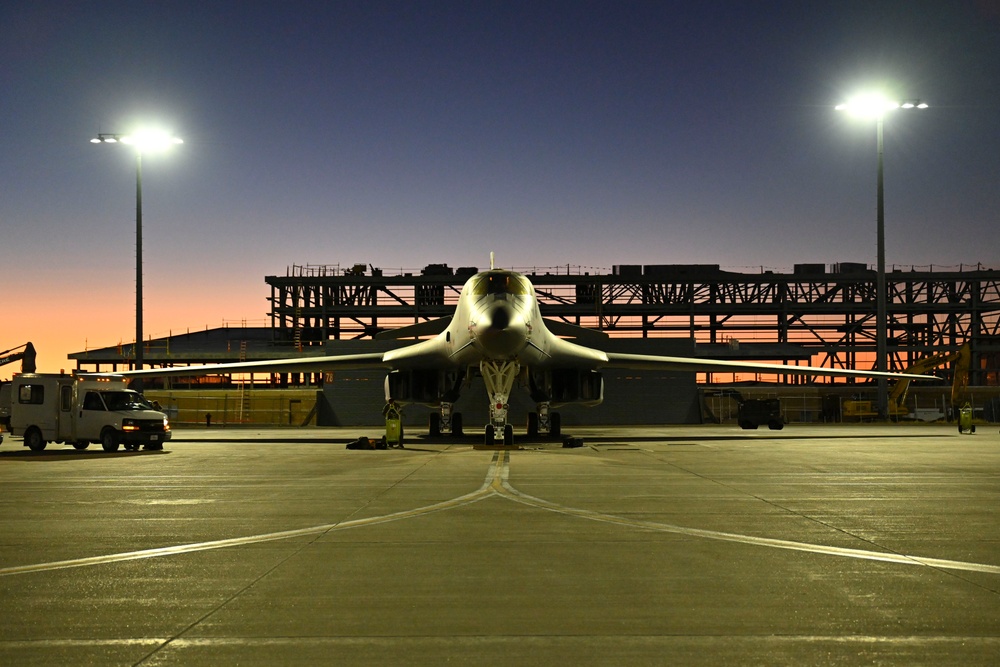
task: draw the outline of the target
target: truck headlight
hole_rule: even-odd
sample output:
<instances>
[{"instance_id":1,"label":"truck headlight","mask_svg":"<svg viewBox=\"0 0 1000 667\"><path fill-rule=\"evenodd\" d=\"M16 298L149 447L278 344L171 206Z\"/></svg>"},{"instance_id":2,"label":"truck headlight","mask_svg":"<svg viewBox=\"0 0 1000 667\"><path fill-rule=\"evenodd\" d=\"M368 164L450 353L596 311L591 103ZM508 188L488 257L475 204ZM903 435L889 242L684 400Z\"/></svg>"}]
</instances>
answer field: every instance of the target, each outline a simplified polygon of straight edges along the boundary
<instances>
[{"instance_id":1,"label":"truck headlight","mask_svg":"<svg viewBox=\"0 0 1000 667\"><path fill-rule=\"evenodd\" d=\"M165 416L163 419L163 430L165 431L169 431L170 429L169 421L168 417Z\"/></svg>"}]
</instances>

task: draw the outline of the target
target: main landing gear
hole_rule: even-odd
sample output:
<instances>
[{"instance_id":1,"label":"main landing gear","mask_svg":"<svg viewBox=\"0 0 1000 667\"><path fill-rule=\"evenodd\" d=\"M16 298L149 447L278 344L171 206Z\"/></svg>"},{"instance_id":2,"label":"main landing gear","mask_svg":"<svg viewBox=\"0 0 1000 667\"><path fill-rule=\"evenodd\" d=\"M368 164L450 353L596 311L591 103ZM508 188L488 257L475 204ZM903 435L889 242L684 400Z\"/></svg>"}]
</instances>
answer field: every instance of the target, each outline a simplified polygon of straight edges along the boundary
<instances>
[{"instance_id":1,"label":"main landing gear","mask_svg":"<svg viewBox=\"0 0 1000 667\"><path fill-rule=\"evenodd\" d=\"M437 437L443 434L450 434L455 437L461 437L463 434L463 427L462 414L453 411L454 404L450 402L441 402L438 413L431 413L429 416L429 435L433 437Z\"/></svg>"},{"instance_id":2,"label":"main landing gear","mask_svg":"<svg viewBox=\"0 0 1000 667\"><path fill-rule=\"evenodd\" d=\"M540 435L547 435L554 438L561 436L561 424L560 413L550 411L550 403L546 401L537 403L535 412L528 413L527 432L528 437L536 437Z\"/></svg>"}]
</instances>

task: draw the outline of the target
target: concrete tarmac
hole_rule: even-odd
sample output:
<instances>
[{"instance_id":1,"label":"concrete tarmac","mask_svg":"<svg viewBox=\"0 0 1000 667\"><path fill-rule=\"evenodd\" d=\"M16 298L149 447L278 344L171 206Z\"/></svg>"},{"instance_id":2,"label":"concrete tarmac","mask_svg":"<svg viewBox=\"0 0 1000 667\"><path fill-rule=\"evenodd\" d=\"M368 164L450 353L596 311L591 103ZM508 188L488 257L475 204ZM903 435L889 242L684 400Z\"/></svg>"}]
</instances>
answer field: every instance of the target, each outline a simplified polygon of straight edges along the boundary
<instances>
[{"instance_id":1,"label":"concrete tarmac","mask_svg":"<svg viewBox=\"0 0 1000 667\"><path fill-rule=\"evenodd\" d=\"M961 436L953 426L899 425L791 426L782 431L744 431L728 426L572 428L586 445L575 450L522 438L517 451L476 450L477 438L453 442L412 438L402 450L347 451L345 443L378 428L279 430L239 429L179 430L163 452L109 453L53 445L36 455L8 436L0 447L0 665L456 664L689 665L1000 665L1000 436L995 425Z\"/></svg>"}]
</instances>

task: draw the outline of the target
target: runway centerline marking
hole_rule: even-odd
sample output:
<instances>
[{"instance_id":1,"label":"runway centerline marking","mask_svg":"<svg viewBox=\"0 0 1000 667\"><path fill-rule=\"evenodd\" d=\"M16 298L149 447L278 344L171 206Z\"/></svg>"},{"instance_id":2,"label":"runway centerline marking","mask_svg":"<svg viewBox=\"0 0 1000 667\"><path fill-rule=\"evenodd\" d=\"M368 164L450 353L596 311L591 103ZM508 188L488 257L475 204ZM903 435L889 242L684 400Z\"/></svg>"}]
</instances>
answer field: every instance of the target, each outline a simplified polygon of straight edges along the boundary
<instances>
[{"instance_id":1,"label":"runway centerline marking","mask_svg":"<svg viewBox=\"0 0 1000 667\"><path fill-rule=\"evenodd\" d=\"M319 525L311 527L233 538L28 565L0 568L0 577L161 557L289 539L404 520L469 505L490 497L499 497L534 508L583 519L651 531L765 547L905 565L917 565L941 569L1000 574L1000 566L903 554L840 547L708 530L630 518L584 509L570 507L535 497L517 490L509 483L509 458L504 450L494 454L482 485L475 491L447 500L412 509L378 516Z\"/></svg>"}]
</instances>

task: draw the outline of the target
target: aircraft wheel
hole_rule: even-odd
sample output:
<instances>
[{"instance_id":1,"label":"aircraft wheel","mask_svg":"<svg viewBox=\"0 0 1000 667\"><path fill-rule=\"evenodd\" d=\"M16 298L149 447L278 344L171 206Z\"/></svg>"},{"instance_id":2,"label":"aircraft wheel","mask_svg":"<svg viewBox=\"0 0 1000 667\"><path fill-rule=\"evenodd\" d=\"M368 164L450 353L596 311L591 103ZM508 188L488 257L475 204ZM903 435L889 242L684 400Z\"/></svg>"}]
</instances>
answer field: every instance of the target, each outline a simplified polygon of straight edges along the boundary
<instances>
[{"instance_id":1,"label":"aircraft wheel","mask_svg":"<svg viewBox=\"0 0 1000 667\"><path fill-rule=\"evenodd\" d=\"M484 440L484 444L487 446L493 446L495 443L495 430L493 424L488 424L485 429Z\"/></svg>"},{"instance_id":2,"label":"aircraft wheel","mask_svg":"<svg viewBox=\"0 0 1000 667\"><path fill-rule=\"evenodd\" d=\"M85 450L89 447L90 441L78 441L73 443L73 447L78 450Z\"/></svg>"},{"instance_id":3,"label":"aircraft wheel","mask_svg":"<svg viewBox=\"0 0 1000 667\"><path fill-rule=\"evenodd\" d=\"M45 449L47 442L43 437L41 431L36 427L30 427L24 434L24 443L31 451L41 451Z\"/></svg>"},{"instance_id":4,"label":"aircraft wheel","mask_svg":"<svg viewBox=\"0 0 1000 667\"><path fill-rule=\"evenodd\" d=\"M552 437L561 437L561 415L557 412L552 412L550 415L550 431L549 435Z\"/></svg>"},{"instance_id":5,"label":"aircraft wheel","mask_svg":"<svg viewBox=\"0 0 1000 667\"><path fill-rule=\"evenodd\" d=\"M119 444L118 435L115 430L111 428L106 428L101 435L101 441L103 450L107 452L114 452L118 450Z\"/></svg>"},{"instance_id":6,"label":"aircraft wheel","mask_svg":"<svg viewBox=\"0 0 1000 667\"><path fill-rule=\"evenodd\" d=\"M452 437L463 437L463 428L462 413L453 413L452 418Z\"/></svg>"},{"instance_id":7,"label":"aircraft wheel","mask_svg":"<svg viewBox=\"0 0 1000 667\"><path fill-rule=\"evenodd\" d=\"M537 437L538 433L538 413L534 412L529 412L527 418L527 422L526 435L529 437Z\"/></svg>"},{"instance_id":8,"label":"aircraft wheel","mask_svg":"<svg viewBox=\"0 0 1000 667\"><path fill-rule=\"evenodd\" d=\"M439 413L431 413L429 416L429 436L434 437L440 436L441 432L441 418Z\"/></svg>"},{"instance_id":9,"label":"aircraft wheel","mask_svg":"<svg viewBox=\"0 0 1000 667\"><path fill-rule=\"evenodd\" d=\"M512 425L508 424L504 426L504 445L508 447L513 446L513 429Z\"/></svg>"}]
</instances>

